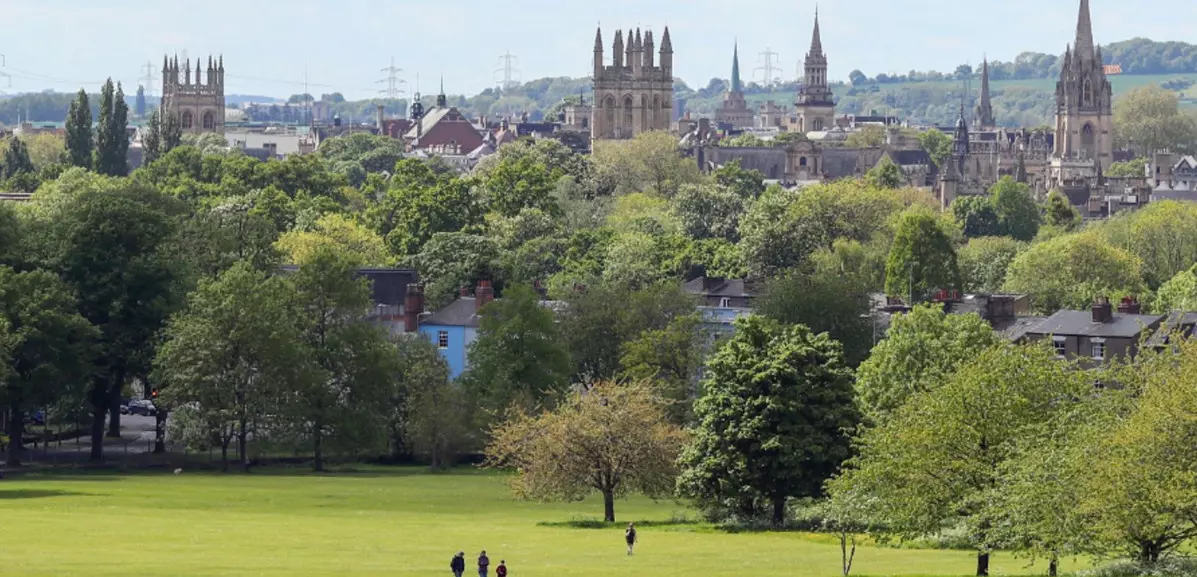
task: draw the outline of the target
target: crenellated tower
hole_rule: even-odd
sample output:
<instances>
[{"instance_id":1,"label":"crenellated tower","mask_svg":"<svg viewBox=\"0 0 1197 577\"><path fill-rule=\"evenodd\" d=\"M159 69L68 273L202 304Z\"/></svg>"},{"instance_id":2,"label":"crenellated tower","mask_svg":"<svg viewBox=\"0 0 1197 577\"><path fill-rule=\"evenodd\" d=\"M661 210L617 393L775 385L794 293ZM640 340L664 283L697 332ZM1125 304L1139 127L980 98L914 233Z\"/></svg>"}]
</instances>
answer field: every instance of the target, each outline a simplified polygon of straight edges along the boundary
<instances>
[{"instance_id":1,"label":"crenellated tower","mask_svg":"<svg viewBox=\"0 0 1197 577\"><path fill-rule=\"evenodd\" d=\"M613 53L610 66L605 63L601 28L596 31L594 51L594 98L590 123L592 140L629 139L640 133L655 130L668 131L673 120L672 44L667 26L662 36L660 49L656 53L652 31L628 30L626 40L623 31L616 31L612 47Z\"/></svg>"},{"instance_id":2,"label":"crenellated tower","mask_svg":"<svg viewBox=\"0 0 1197 577\"><path fill-rule=\"evenodd\" d=\"M1112 87L1106 76L1100 47L1094 44L1088 0L1081 0L1074 45L1067 48L1056 92L1056 124L1054 157L1062 160L1095 161L1106 171L1112 162Z\"/></svg>"},{"instance_id":3,"label":"crenellated tower","mask_svg":"<svg viewBox=\"0 0 1197 577\"><path fill-rule=\"evenodd\" d=\"M202 59L196 59L193 79L190 60L184 60L181 68L177 57L164 57L162 76L162 100L161 109L177 117L183 133L224 133L225 123L225 73L222 56L215 59L209 55L205 71Z\"/></svg>"}]
</instances>

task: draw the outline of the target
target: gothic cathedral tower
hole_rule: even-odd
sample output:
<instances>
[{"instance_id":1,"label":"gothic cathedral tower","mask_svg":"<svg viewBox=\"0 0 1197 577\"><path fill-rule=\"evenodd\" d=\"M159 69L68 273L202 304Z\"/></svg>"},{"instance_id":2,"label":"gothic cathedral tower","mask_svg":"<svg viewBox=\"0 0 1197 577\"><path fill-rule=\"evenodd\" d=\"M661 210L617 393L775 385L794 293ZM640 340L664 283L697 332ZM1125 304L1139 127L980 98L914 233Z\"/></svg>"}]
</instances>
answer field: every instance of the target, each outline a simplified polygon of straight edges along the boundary
<instances>
[{"instance_id":1,"label":"gothic cathedral tower","mask_svg":"<svg viewBox=\"0 0 1197 577\"><path fill-rule=\"evenodd\" d=\"M669 30L665 27L659 54L659 64L654 62L654 44L652 32L628 31L626 47L622 31L616 31L613 48L612 66L605 66L601 28L596 32L594 51L594 100L591 123L592 140L629 139L640 133L654 130L668 131L673 119L673 52Z\"/></svg>"},{"instance_id":2,"label":"gothic cathedral tower","mask_svg":"<svg viewBox=\"0 0 1197 577\"><path fill-rule=\"evenodd\" d=\"M1088 0L1081 0L1074 46L1067 48L1056 93L1056 121L1054 157L1058 159L1082 160L1098 163L1103 171L1109 168L1112 161L1112 88L1105 74L1100 46L1094 45Z\"/></svg>"},{"instance_id":3,"label":"gothic cathedral tower","mask_svg":"<svg viewBox=\"0 0 1197 577\"><path fill-rule=\"evenodd\" d=\"M209 133L223 134L225 122L224 70L222 57L215 61L209 55L206 78L201 79L202 61L197 58L194 80L191 75L190 60L185 61L181 71L176 57L172 60L164 57L162 101L161 109L175 115L184 134Z\"/></svg>"},{"instance_id":4,"label":"gothic cathedral tower","mask_svg":"<svg viewBox=\"0 0 1197 577\"><path fill-rule=\"evenodd\" d=\"M835 106L833 94L828 85L828 63L821 42L818 14L816 9L811 47L805 58L805 79L796 102L798 132L803 133L827 130L834 126Z\"/></svg>"}]
</instances>

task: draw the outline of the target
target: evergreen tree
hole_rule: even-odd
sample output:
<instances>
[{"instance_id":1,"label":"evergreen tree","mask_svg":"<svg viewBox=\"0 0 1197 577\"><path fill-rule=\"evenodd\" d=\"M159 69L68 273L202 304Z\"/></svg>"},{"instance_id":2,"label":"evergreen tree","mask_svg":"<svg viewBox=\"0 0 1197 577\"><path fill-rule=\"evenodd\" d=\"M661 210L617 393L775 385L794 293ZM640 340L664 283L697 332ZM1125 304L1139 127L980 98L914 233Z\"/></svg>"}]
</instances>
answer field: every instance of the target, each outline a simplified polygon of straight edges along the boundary
<instances>
[{"instance_id":1,"label":"evergreen tree","mask_svg":"<svg viewBox=\"0 0 1197 577\"><path fill-rule=\"evenodd\" d=\"M162 156L161 145L161 109L154 111L149 118L145 133L142 138L143 158L143 165L149 165Z\"/></svg>"},{"instance_id":2,"label":"evergreen tree","mask_svg":"<svg viewBox=\"0 0 1197 577\"><path fill-rule=\"evenodd\" d=\"M24 141L18 137L11 138L11 140L5 153L0 174L5 180L10 179L18 174L25 173L33 173L35 169L31 161Z\"/></svg>"},{"instance_id":3,"label":"evergreen tree","mask_svg":"<svg viewBox=\"0 0 1197 577\"><path fill-rule=\"evenodd\" d=\"M85 90L80 89L76 99L71 103L66 124L66 146L71 165L86 168L92 168L93 142L93 119L88 96Z\"/></svg>"},{"instance_id":4,"label":"evergreen tree","mask_svg":"<svg viewBox=\"0 0 1197 577\"><path fill-rule=\"evenodd\" d=\"M119 83L115 86L110 78L105 84L101 93L100 115L97 136L94 167L96 172L110 176L124 176L127 172L127 154L128 144L127 129L128 107L124 100L124 95Z\"/></svg>"},{"instance_id":5,"label":"evergreen tree","mask_svg":"<svg viewBox=\"0 0 1197 577\"><path fill-rule=\"evenodd\" d=\"M146 99L144 86L139 85L136 93L135 110L136 116L140 118L144 118L146 113Z\"/></svg>"}]
</instances>

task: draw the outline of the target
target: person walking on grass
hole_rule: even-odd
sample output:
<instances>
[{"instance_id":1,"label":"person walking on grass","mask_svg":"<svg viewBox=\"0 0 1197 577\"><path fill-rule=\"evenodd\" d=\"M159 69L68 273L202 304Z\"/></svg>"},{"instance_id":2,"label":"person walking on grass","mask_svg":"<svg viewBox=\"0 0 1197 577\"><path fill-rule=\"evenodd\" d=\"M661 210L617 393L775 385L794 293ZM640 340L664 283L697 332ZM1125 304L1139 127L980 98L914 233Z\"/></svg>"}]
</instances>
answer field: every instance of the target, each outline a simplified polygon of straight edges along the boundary
<instances>
[{"instance_id":1,"label":"person walking on grass","mask_svg":"<svg viewBox=\"0 0 1197 577\"><path fill-rule=\"evenodd\" d=\"M636 530L633 523L630 522L625 532L625 538L627 546L627 555L632 557L634 545L637 540Z\"/></svg>"},{"instance_id":2,"label":"person walking on grass","mask_svg":"<svg viewBox=\"0 0 1197 577\"><path fill-rule=\"evenodd\" d=\"M482 550L479 556L477 561L478 565L478 571L479 577L488 577L488 570L490 562L485 550Z\"/></svg>"},{"instance_id":3,"label":"person walking on grass","mask_svg":"<svg viewBox=\"0 0 1197 577\"><path fill-rule=\"evenodd\" d=\"M450 567L454 577L462 577L464 573L465 569L464 552L460 552L454 556L451 562Z\"/></svg>"},{"instance_id":4,"label":"person walking on grass","mask_svg":"<svg viewBox=\"0 0 1197 577\"><path fill-rule=\"evenodd\" d=\"M507 577L507 568L505 565L505 560L501 560L499 564L496 569L496 577Z\"/></svg>"}]
</instances>

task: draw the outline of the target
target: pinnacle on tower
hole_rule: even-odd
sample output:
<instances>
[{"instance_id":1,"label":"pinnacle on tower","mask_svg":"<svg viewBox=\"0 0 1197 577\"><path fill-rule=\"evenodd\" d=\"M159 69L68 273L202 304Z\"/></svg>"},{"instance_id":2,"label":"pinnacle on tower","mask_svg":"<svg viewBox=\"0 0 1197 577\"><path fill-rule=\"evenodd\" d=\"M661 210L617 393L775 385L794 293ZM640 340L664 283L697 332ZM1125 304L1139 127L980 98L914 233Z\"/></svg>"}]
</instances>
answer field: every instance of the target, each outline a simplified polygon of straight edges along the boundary
<instances>
[{"instance_id":1,"label":"pinnacle on tower","mask_svg":"<svg viewBox=\"0 0 1197 577\"><path fill-rule=\"evenodd\" d=\"M638 52L642 51L643 47L643 41L640 29L637 27L635 34L635 41L634 50Z\"/></svg>"},{"instance_id":2,"label":"pinnacle on tower","mask_svg":"<svg viewBox=\"0 0 1197 577\"><path fill-rule=\"evenodd\" d=\"M981 90L979 104L977 110L976 120L981 128L991 128L995 126L990 91L987 57L983 62L981 78Z\"/></svg>"},{"instance_id":3,"label":"pinnacle on tower","mask_svg":"<svg viewBox=\"0 0 1197 577\"><path fill-rule=\"evenodd\" d=\"M603 52L601 27L596 29L595 44L594 49L597 54Z\"/></svg>"},{"instance_id":4,"label":"pinnacle on tower","mask_svg":"<svg viewBox=\"0 0 1197 577\"><path fill-rule=\"evenodd\" d=\"M1089 5L1089 0L1081 0L1079 10L1076 34L1076 39L1074 45L1077 59L1083 62L1091 62L1094 58L1094 46Z\"/></svg>"},{"instance_id":5,"label":"pinnacle on tower","mask_svg":"<svg viewBox=\"0 0 1197 577\"><path fill-rule=\"evenodd\" d=\"M738 40L734 46L733 55L733 60L730 91L734 93L742 92L742 84L740 74L740 70L738 58Z\"/></svg>"},{"instance_id":6,"label":"pinnacle on tower","mask_svg":"<svg viewBox=\"0 0 1197 577\"><path fill-rule=\"evenodd\" d=\"M613 43L613 50L614 54L613 59L613 65L617 68L622 68L624 52L623 34L621 30L616 30L615 37Z\"/></svg>"},{"instance_id":7,"label":"pinnacle on tower","mask_svg":"<svg viewBox=\"0 0 1197 577\"><path fill-rule=\"evenodd\" d=\"M662 43L660 51L661 54L672 54L673 52L669 31L668 26L665 26L662 39Z\"/></svg>"},{"instance_id":8,"label":"pinnacle on tower","mask_svg":"<svg viewBox=\"0 0 1197 577\"><path fill-rule=\"evenodd\" d=\"M645 68L652 68L654 65L654 43L651 30L645 32L643 51L644 51L643 60Z\"/></svg>"}]
</instances>

